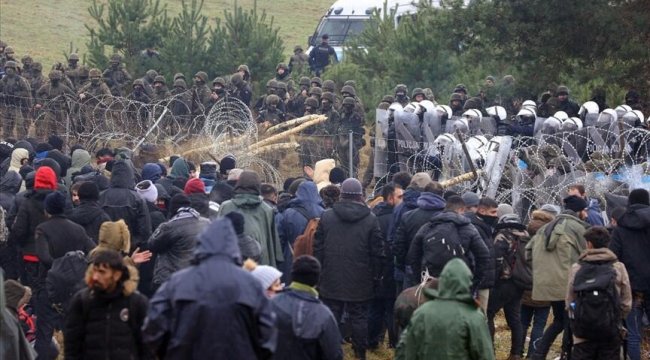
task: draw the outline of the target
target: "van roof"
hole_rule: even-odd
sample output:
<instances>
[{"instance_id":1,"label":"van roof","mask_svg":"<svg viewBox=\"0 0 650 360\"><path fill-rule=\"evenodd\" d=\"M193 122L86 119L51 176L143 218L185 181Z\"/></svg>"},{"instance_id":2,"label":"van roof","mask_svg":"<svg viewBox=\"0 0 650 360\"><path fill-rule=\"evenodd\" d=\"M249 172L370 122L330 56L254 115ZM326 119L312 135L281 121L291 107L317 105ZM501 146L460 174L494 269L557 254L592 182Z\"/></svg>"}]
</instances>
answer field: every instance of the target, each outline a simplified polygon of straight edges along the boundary
<instances>
[{"instance_id":1,"label":"van roof","mask_svg":"<svg viewBox=\"0 0 650 360\"><path fill-rule=\"evenodd\" d=\"M328 9L327 16L360 16L367 17L372 14L372 10L376 8L383 9L384 4L384 0L338 0ZM417 12L417 6L415 5L413 0L388 0L387 3L389 9L393 9L397 7L397 15L408 13L413 13ZM434 3L439 3L439 0L433 0Z\"/></svg>"}]
</instances>

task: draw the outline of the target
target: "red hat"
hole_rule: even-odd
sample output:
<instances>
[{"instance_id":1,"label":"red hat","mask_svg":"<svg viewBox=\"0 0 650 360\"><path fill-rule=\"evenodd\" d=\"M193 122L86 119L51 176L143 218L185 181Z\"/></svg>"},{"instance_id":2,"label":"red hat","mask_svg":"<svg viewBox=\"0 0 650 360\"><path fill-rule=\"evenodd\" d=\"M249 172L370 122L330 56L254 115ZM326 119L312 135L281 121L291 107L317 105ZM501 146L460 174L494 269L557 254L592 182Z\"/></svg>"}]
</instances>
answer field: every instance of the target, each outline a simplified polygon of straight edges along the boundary
<instances>
[{"instance_id":1,"label":"red hat","mask_svg":"<svg viewBox=\"0 0 650 360\"><path fill-rule=\"evenodd\" d=\"M53 169L47 166L42 166L38 168L35 174L34 185L34 189L40 189L57 190L58 187L57 182L57 177Z\"/></svg>"},{"instance_id":2,"label":"red hat","mask_svg":"<svg viewBox=\"0 0 650 360\"><path fill-rule=\"evenodd\" d=\"M189 195L195 193L201 193L205 194L206 193L205 186L202 180L201 180L197 178L193 178L188 181L187 182L184 189L184 194Z\"/></svg>"}]
</instances>

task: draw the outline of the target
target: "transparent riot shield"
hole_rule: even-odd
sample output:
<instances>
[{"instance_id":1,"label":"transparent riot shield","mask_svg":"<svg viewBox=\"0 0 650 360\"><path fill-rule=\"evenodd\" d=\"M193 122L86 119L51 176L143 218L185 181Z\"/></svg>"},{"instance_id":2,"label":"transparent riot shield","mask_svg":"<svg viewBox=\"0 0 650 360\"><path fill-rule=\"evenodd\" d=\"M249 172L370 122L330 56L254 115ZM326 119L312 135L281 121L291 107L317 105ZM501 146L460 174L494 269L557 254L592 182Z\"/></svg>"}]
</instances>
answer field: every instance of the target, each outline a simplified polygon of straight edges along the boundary
<instances>
[{"instance_id":1,"label":"transparent riot shield","mask_svg":"<svg viewBox=\"0 0 650 360\"><path fill-rule=\"evenodd\" d=\"M498 187L505 168L508 161L513 139L509 136L503 136L497 152L490 152L488 155L488 160L486 166L486 174L488 181L485 189L485 195L492 198L496 198Z\"/></svg>"},{"instance_id":2,"label":"transparent riot shield","mask_svg":"<svg viewBox=\"0 0 650 360\"><path fill-rule=\"evenodd\" d=\"M492 117L483 117L482 119L481 117L480 128L480 132L484 135L488 137L489 137L493 136L497 134L497 124L496 120Z\"/></svg>"},{"instance_id":3,"label":"transparent riot shield","mask_svg":"<svg viewBox=\"0 0 650 360\"><path fill-rule=\"evenodd\" d=\"M388 171L387 162L388 164L388 143L387 139L388 135L388 113L386 110L378 109L376 111L375 138L374 159L374 171L375 177L383 177Z\"/></svg>"}]
</instances>

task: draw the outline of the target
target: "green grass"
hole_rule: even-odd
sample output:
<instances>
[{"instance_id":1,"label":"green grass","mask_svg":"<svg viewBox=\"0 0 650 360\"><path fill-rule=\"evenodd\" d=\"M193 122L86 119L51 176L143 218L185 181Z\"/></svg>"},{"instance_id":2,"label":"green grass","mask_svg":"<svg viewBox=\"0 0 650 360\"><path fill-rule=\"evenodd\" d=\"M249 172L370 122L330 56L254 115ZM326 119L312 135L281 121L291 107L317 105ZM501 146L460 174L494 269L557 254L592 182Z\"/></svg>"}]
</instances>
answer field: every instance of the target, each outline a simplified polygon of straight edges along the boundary
<instances>
[{"instance_id":1,"label":"green grass","mask_svg":"<svg viewBox=\"0 0 650 360\"><path fill-rule=\"evenodd\" d=\"M26 54L31 55L34 60L42 62L44 70L50 68L55 62L65 60L63 53L68 51L71 42L79 49L81 57L85 52L85 44L87 40L87 31L84 24L92 24L92 20L88 14L87 8L91 4L91 0L0 0L0 38L13 47L19 60ZM284 40L287 60L295 45L306 45L308 36L312 34L320 18L335 0L257 0L258 11L265 10L269 18L273 17L275 25L280 28L280 33ZM233 9L234 0L205 0L203 13L212 19L223 16L224 9ZM170 16L177 14L181 8L181 0L161 0L161 4L166 5ZM237 0L238 4L246 9L253 7L255 0Z\"/></svg>"}]
</instances>

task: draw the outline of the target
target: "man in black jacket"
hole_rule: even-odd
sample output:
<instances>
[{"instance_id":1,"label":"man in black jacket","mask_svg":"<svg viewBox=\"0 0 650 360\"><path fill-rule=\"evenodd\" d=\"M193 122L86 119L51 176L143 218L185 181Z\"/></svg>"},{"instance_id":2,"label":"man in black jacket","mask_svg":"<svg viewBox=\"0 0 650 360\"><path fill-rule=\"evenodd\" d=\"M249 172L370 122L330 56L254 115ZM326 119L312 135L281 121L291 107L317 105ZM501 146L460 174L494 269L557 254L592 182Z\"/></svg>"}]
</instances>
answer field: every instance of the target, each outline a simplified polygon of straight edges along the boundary
<instances>
[{"instance_id":1,"label":"man in black jacket","mask_svg":"<svg viewBox=\"0 0 650 360\"><path fill-rule=\"evenodd\" d=\"M318 298L318 293L315 289L320 276L321 266L317 259L307 254L296 258L292 265L291 273L293 281L289 287L272 299L273 309L277 317L277 324L280 338L274 359L295 359L308 360L312 359L337 360L343 360L343 352L341 346L341 337L336 320L330 310Z\"/></svg>"},{"instance_id":2,"label":"man in black jacket","mask_svg":"<svg viewBox=\"0 0 650 360\"><path fill-rule=\"evenodd\" d=\"M36 336L35 349L39 355L39 359L56 359L58 351L51 341L54 329L62 329L62 315L52 307L52 302L48 296L47 290L44 286L47 274L54 261L71 251L81 251L87 254L93 249L95 245L81 226L69 220L63 215L66 201L66 196L59 192L52 192L45 197L44 204L47 220L36 227L34 236L36 251L42 269L38 282L41 285L36 288L35 299L35 307L37 319L36 324Z\"/></svg>"},{"instance_id":3,"label":"man in black jacket","mask_svg":"<svg viewBox=\"0 0 650 360\"><path fill-rule=\"evenodd\" d=\"M99 198L99 190L97 186L94 182L85 182L81 183L77 192L80 202L79 206L74 207L70 215L70 220L82 226L89 237L96 243L98 243L99 235L99 230L103 222L111 221L110 217L100 208L97 202Z\"/></svg>"},{"instance_id":4,"label":"man in black jacket","mask_svg":"<svg viewBox=\"0 0 650 360\"><path fill-rule=\"evenodd\" d=\"M134 282L128 282L129 272L122 256L115 250L102 249L94 253L86 278L87 288L80 291L73 297L67 316L64 332L65 359L152 359L151 354L144 345L142 339L141 327L147 314L147 299L136 291Z\"/></svg>"},{"instance_id":5,"label":"man in black jacket","mask_svg":"<svg viewBox=\"0 0 650 360\"><path fill-rule=\"evenodd\" d=\"M313 73L318 77L330 63L330 57L334 57L334 62L337 63L338 59L335 50L329 44L329 38L328 34L323 34L321 38L322 41L320 45L312 49L309 55L309 61L310 67Z\"/></svg>"},{"instance_id":6,"label":"man in black jacket","mask_svg":"<svg viewBox=\"0 0 650 360\"><path fill-rule=\"evenodd\" d=\"M364 201L362 185L358 180L349 177L341 185L341 200L323 213L314 238L314 254L323 266L320 286L319 288L324 302L330 309L340 323L345 309L349 315L348 319L352 330L352 345L357 359L364 359L367 347L368 326L367 319L369 302L374 296L375 281L378 277L380 268L382 235L378 220L366 205Z\"/></svg>"},{"instance_id":7,"label":"man in black jacket","mask_svg":"<svg viewBox=\"0 0 650 360\"><path fill-rule=\"evenodd\" d=\"M494 287L495 281L495 259L493 245L493 230L498 221L497 212L498 205L496 201L488 197L484 197L479 200L478 207L476 213L470 211L464 214L476 228L488 250L489 250L490 258L486 270L486 275L483 281L479 284L478 293L481 309L486 313L489 300L489 295L490 289Z\"/></svg>"},{"instance_id":8,"label":"man in black jacket","mask_svg":"<svg viewBox=\"0 0 650 360\"><path fill-rule=\"evenodd\" d=\"M626 320L628 332L627 339L627 348L630 359L640 359L641 337L643 324L642 320L644 313L650 314L650 268L647 263L650 256L650 206L650 196L647 190L641 189L635 189L629 193L627 211L618 219L618 226L613 230L610 249L625 266L628 272L633 296L633 302L632 309Z\"/></svg>"}]
</instances>

